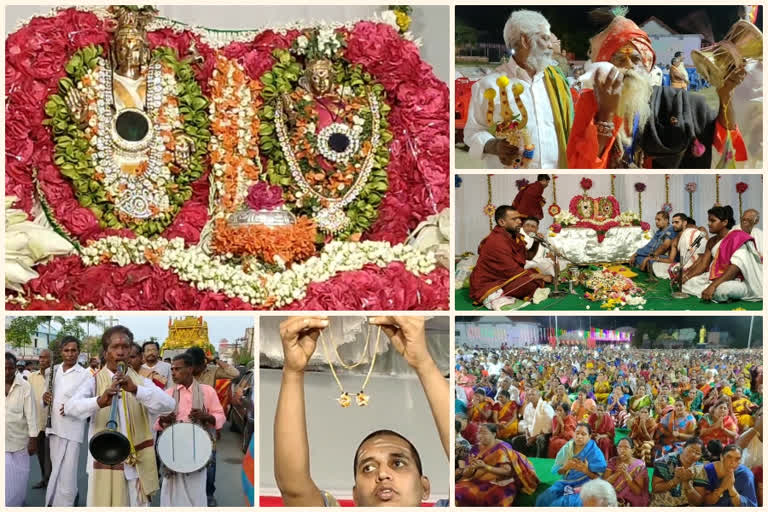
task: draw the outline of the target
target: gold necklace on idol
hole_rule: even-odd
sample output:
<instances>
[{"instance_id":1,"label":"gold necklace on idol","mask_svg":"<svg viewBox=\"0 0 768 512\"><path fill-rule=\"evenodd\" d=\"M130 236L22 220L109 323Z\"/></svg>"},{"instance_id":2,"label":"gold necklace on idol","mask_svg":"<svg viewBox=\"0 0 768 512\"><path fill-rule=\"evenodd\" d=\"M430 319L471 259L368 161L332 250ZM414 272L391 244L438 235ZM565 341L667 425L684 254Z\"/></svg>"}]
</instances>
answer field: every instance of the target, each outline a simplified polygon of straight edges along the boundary
<instances>
[{"instance_id":1,"label":"gold necklace on idol","mask_svg":"<svg viewBox=\"0 0 768 512\"><path fill-rule=\"evenodd\" d=\"M323 335L323 331L320 331L319 339L330 368L331 373L339 388L341 393L337 400L342 408L351 407L352 401L350 394L345 391L336 373ZM381 326L379 326L370 366L366 377L359 392L355 395L357 405L363 407L368 405L370 396L365 394L364 391L372 374L375 363L381 332ZM341 366L346 369L352 369L362 364L369 345L371 328L369 323L363 355L357 363L351 364L346 364L341 357L338 351L338 347L331 337L330 343L334 349L335 354Z\"/></svg>"}]
</instances>

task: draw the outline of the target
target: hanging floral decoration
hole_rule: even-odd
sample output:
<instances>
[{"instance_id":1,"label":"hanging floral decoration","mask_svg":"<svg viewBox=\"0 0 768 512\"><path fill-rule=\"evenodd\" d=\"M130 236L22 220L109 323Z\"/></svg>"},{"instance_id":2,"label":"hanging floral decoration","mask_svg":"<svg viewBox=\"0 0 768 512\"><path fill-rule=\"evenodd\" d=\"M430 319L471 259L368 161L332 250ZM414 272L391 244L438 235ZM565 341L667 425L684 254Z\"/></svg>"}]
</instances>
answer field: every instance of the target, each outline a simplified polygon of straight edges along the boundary
<instances>
[{"instance_id":1,"label":"hanging floral decoration","mask_svg":"<svg viewBox=\"0 0 768 512\"><path fill-rule=\"evenodd\" d=\"M561 212L561 207L557 204L556 191L556 186L558 175L552 174L552 187L553 199L552 203L548 209L548 212L553 218Z\"/></svg>"},{"instance_id":2,"label":"hanging floral decoration","mask_svg":"<svg viewBox=\"0 0 768 512\"><path fill-rule=\"evenodd\" d=\"M715 178L715 194L716 192L715 202L714 206L720 206L720 183L721 175L716 173Z\"/></svg>"},{"instance_id":3,"label":"hanging floral decoration","mask_svg":"<svg viewBox=\"0 0 768 512\"><path fill-rule=\"evenodd\" d=\"M743 202L742 193L746 192L749 187L747 183L743 182L738 182L735 187L739 198L739 217L743 216Z\"/></svg>"},{"instance_id":4,"label":"hanging floral decoration","mask_svg":"<svg viewBox=\"0 0 768 512\"><path fill-rule=\"evenodd\" d=\"M633 185L635 189L638 194L638 212L640 217L642 218L642 194L644 190L645 192L646 186L647 185L641 182L637 182Z\"/></svg>"},{"instance_id":5,"label":"hanging floral decoration","mask_svg":"<svg viewBox=\"0 0 768 512\"><path fill-rule=\"evenodd\" d=\"M610 192L611 196L615 196L615 182L616 176L615 174L611 174L610 177Z\"/></svg>"},{"instance_id":6,"label":"hanging floral decoration","mask_svg":"<svg viewBox=\"0 0 768 512\"><path fill-rule=\"evenodd\" d=\"M686 191L688 192L689 198L689 217L693 218L693 196L697 189L697 184L694 182L688 182L685 187Z\"/></svg>"},{"instance_id":7,"label":"hanging floral decoration","mask_svg":"<svg viewBox=\"0 0 768 512\"><path fill-rule=\"evenodd\" d=\"M662 210L669 214L673 211L673 206L670 202L669 197L669 189L670 175L665 173L665 201L662 206Z\"/></svg>"},{"instance_id":8,"label":"hanging floral decoration","mask_svg":"<svg viewBox=\"0 0 768 512\"><path fill-rule=\"evenodd\" d=\"M486 176L488 195L488 201L483 210L484 214L489 217L489 230L493 230L494 224L494 216L496 207L493 203L492 176L494 176L491 173Z\"/></svg>"},{"instance_id":9,"label":"hanging floral decoration","mask_svg":"<svg viewBox=\"0 0 768 512\"><path fill-rule=\"evenodd\" d=\"M593 183L591 179L585 177L580 180L580 185L583 190L586 195L587 191L591 189L593 185Z\"/></svg>"},{"instance_id":10,"label":"hanging floral decoration","mask_svg":"<svg viewBox=\"0 0 768 512\"><path fill-rule=\"evenodd\" d=\"M529 182L526 178L522 178L517 180L516 179L515 183L518 190L519 190L528 185L530 183Z\"/></svg>"}]
</instances>

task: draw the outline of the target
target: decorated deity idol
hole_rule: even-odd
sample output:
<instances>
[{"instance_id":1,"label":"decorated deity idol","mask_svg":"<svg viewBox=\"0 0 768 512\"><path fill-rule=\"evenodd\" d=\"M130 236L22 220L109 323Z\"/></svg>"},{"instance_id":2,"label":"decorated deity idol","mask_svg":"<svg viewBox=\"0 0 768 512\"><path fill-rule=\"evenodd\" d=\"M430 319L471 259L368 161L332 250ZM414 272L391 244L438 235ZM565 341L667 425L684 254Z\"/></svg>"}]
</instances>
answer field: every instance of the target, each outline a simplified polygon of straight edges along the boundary
<instances>
[{"instance_id":1,"label":"decorated deity idol","mask_svg":"<svg viewBox=\"0 0 768 512\"><path fill-rule=\"evenodd\" d=\"M188 184L202 173L201 162L194 162L196 146L205 147L185 132L187 117L181 113L179 96L183 93L188 101L195 100L198 110L208 105L195 82L189 90L177 78L177 71L187 64L178 61L169 49L150 50L146 27L158 12L152 7L112 6L110 10L114 17L114 34L107 55L102 55L101 47L87 47L76 53L67 69L69 75L61 84L63 102L70 118L90 147L90 161L74 164L75 170L62 169L63 173L74 180L81 204L91 208L100 219L103 227L126 227L146 236L157 234L170 224L183 203L192 194ZM66 141L54 130L60 153ZM84 189L76 183L88 180Z\"/></svg>"},{"instance_id":2,"label":"decorated deity idol","mask_svg":"<svg viewBox=\"0 0 768 512\"><path fill-rule=\"evenodd\" d=\"M291 186L287 196L297 213L305 214L313 218L322 232L341 238L360 233L372 223L373 217L370 205L358 197L373 182L378 192L386 191L386 166L388 159L383 137L392 137L385 131L387 106L381 102L381 88L358 68L342 60L343 34L327 27L306 32L298 38L285 65L278 64L272 73L281 72L286 66L290 73L281 76L291 85L290 90L281 90L274 100L276 136L290 175Z\"/></svg>"}]
</instances>

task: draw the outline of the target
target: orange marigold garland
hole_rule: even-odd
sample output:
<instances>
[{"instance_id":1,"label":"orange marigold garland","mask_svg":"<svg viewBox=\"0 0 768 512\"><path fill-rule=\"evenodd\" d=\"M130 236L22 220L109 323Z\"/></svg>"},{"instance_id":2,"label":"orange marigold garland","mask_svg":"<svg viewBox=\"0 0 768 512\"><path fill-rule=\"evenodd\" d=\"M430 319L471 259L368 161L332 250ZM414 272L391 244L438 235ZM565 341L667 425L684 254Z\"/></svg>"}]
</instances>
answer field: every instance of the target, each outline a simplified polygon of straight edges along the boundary
<instances>
[{"instance_id":1,"label":"orange marigold garland","mask_svg":"<svg viewBox=\"0 0 768 512\"><path fill-rule=\"evenodd\" d=\"M315 242L317 232L314 222L306 217L299 217L293 225L277 227L269 227L262 225L232 227L223 219L216 220L212 241L212 245L218 253L231 253L238 256L244 255L261 258L268 263L278 263L275 258L279 257L283 264L287 265L293 262L306 260L316 252Z\"/></svg>"},{"instance_id":2,"label":"orange marigold garland","mask_svg":"<svg viewBox=\"0 0 768 512\"><path fill-rule=\"evenodd\" d=\"M263 103L260 93L262 85L258 80L250 78L238 62L219 55L210 83L211 91L211 125L212 139L209 147L215 186L218 199L216 206L226 212L232 212L242 204L250 185L258 179L261 173L261 165L258 144L260 121L256 113Z\"/></svg>"}]
</instances>

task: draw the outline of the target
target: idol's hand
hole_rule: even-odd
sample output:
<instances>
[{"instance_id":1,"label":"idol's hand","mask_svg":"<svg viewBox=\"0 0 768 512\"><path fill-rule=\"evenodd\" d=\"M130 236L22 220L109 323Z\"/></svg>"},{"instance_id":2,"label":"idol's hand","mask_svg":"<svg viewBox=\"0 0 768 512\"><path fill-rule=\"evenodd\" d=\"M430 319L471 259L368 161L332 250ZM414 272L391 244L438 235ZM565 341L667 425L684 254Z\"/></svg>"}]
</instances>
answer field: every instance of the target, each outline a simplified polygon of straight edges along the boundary
<instances>
[{"instance_id":1,"label":"idol's hand","mask_svg":"<svg viewBox=\"0 0 768 512\"><path fill-rule=\"evenodd\" d=\"M425 322L423 317L410 316L394 317L387 316L371 318L371 323L380 326L382 330L390 339L394 348L404 357L409 365L416 370L430 364L434 364L427 348L425 330Z\"/></svg>"},{"instance_id":2,"label":"idol's hand","mask_svg":"<svg viewBox=\"0 0 768 512\"><path fill-rule=\"evenodd\" d=\"M594 91L598 105L599 110L598 115L601 121L610 121L618 108L624 77L623 73L615 66L608 69L602 66L596 68L594 83Z\"/></svg>"},{"instance_id":3,"label":"idol's hand","mask_svg":"<svg viewBox=\"0 0 768 512\"><path fill-rule=\"evenodd\" d=\"M317 340L321 332L329 323L327 317L306 317L292 317L280 323L280 333L284 356L284 370L296 372L303 372L306 367L316 348Z\"/></svg>"},{"instance_id":4,"label":"idol's hand","mask_svg":"<svg viewBox=\"0 0 768 512\"><path fill-rule=\"evenodd\" d=\"M175 144L174 157L177 164L181 167L185 169L189 167L191 154L194 150L194 141L188 135L178 130L174 135Z\"/></svg>"},{"instance_id":5,"label":"idol's hand","mask_svg":"<svg viewBox=\"0 0 768 512\"><path fill-rule=\"evenodd\" d=\"M73 119L78 123L82 124L86 121L85 117L86 112L85 103L79 91L76 87L71 87L64 96L65 103Z\"/></svg>"}]
</instances>

